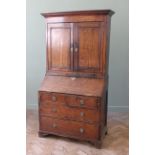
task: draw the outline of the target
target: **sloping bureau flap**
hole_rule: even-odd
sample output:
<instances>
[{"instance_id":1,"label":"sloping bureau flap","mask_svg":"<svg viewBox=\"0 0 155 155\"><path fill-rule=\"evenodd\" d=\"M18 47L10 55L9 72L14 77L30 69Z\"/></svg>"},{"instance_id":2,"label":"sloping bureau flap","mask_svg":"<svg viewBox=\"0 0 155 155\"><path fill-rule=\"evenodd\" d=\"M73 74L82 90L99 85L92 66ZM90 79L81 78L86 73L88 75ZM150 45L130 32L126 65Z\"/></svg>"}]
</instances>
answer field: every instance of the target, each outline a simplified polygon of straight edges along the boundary
<instances>
[{"instance_id":1,"label":"sloping bureau flap","mask_svg":"<svg viewBox=\"0 0 155 155\"><path fill-rule=\"evenodd\" d=\"M105 87L105 84L104 79L100 79L84 78L65 77L63 76L46 76L43 81L39 90L40 91L47 91L52 92L63 93L79 95L93 96L97 96L99 97L103 95L103 91Z\"/></svg>"}]
</instances>

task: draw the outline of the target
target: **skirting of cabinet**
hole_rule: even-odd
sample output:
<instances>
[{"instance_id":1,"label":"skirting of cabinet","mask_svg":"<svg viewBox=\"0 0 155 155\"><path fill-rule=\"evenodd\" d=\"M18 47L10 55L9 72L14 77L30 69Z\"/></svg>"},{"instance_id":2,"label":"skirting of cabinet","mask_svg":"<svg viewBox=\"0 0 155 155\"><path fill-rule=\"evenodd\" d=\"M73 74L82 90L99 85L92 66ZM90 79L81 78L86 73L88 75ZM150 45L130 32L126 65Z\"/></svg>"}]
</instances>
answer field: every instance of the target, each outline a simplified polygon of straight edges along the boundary
<instances>
[{"instance_id":1,"label":"skirting of cabinet","mask_svg":"<svg viewBox=\"0 0 155 155\"><path fill-rule=\"evenodd\" d=\"M107 127L104 127L102 131L98 131L98 133L100 133L99 137L97 138L99 139L90 139L85 137L87 136L76 136L71 133L71 134L57 132L51 131L38 130L40 131L38 133L39 137L43 138L49 136L59 136L67 138L70 138L74 140L85 141L90 143L96 147L97 148L101 148L102 146L102 139L103 139L106 134L107 136ZM98 129L100 130L100 128Z\"/></svg>"}]
</instances>

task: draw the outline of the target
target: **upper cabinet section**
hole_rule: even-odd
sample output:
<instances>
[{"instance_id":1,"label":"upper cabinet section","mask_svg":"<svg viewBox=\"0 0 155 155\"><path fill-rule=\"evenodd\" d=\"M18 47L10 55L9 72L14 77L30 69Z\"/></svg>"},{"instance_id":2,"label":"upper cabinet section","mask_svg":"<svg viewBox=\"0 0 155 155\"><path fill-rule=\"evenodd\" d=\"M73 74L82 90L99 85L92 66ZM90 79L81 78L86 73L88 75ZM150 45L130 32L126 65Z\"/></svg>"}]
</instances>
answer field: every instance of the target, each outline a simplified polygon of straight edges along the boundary
<instances>
[{"instance_id":1,"label":"upper cabinet section","mask_svg":"<svg viewBox=\"0 0 155 155\"><path fill-rule=\"evenodd\" d=\"M96 11L82 11L74 12L52 13L46 13L42 14L46 19L47 28L46 32L47 50L47 68L46 75L58 75L82 77L91 77L102 78L107 76L108 70L108 50L109 38L110 22L110 18L113 12L109 10L100 10Z\"/></svg>"}]
</instances>

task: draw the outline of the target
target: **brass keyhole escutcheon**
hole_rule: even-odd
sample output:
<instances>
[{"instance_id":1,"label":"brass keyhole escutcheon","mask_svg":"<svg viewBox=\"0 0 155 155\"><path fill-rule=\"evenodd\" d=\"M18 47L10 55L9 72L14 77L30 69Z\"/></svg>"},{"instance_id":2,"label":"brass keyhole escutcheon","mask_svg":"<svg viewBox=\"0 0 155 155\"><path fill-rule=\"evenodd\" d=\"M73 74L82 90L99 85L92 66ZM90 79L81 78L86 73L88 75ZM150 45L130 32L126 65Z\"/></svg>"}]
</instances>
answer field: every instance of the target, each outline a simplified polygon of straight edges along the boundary
<instances>
[{"instance_id":1,"label":"brass keyhole escutcheon","mask_svg":"<svg viewBox=\"0 0 155 155\"><path fill-rule=\"evenodd\" d=\"M57 100L56 96L52 96L52 101L56 101Z\"/></svg>"},{"instance_id":2,"label":"brass keyhole escutcheon","mask_svg":"<svg viewBox=\"0 0 155 155\"><path fill-rule=\"evenodd\" d=\"M83 106L84 104L84 100L80 100L80 105Z\"/></svg>"}]
</instances>

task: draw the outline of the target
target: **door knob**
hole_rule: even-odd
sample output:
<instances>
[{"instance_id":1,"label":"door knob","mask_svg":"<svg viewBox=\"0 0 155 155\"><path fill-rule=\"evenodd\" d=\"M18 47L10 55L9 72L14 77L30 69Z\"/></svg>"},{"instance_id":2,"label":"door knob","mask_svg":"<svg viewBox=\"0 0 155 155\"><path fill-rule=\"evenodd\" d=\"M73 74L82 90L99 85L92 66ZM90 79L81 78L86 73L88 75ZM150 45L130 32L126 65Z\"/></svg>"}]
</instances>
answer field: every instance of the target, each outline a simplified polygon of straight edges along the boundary
<instances>
[{"instance_id":1,"label":"door knob","mask_svg":"<svg viewBox=\"0 0 155 155\"><path fill-rule=\"evenodd\" d=\"M76 46L74 50L76 52L78 52L78 48Z\"/></svg>"},{"instance_id":2,"label":"door knob","mask_svg":"<svg viewBox=\"0 0 155 155\"><path fill-rule=\"evenodd\" d=\"M73 52L73 47L72 48L71 46L70 51Z\"/></svg>"}]
</instances>

